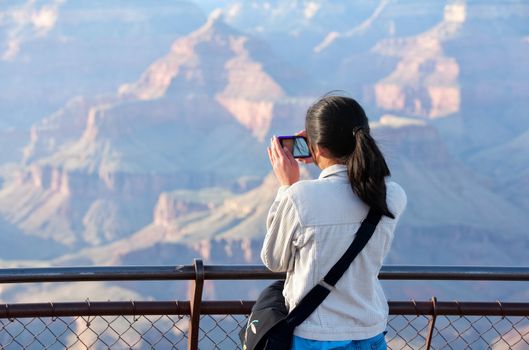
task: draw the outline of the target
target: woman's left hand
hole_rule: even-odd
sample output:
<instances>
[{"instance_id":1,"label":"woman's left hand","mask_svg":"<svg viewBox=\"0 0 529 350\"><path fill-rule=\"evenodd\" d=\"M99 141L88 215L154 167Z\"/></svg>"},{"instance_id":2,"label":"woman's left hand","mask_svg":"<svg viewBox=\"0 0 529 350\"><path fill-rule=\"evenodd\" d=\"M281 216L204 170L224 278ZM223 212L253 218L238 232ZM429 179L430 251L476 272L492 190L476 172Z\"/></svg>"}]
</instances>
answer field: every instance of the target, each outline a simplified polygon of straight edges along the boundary
<instances>
[{"instance_id":1,"label":"woman's left hand","mask_svg":"<svg viewBox=\"0 0 529 350\"><path fill-rule=\"evenodd\" d=\"M280 143L278 138L274 136L271 141L271 145L268 149L269 158L275 174L281 185L291 185L296 182L299 181L300 175L299 165L291 153L287 148L283 148Z\"/></svg>"}]
</instances>

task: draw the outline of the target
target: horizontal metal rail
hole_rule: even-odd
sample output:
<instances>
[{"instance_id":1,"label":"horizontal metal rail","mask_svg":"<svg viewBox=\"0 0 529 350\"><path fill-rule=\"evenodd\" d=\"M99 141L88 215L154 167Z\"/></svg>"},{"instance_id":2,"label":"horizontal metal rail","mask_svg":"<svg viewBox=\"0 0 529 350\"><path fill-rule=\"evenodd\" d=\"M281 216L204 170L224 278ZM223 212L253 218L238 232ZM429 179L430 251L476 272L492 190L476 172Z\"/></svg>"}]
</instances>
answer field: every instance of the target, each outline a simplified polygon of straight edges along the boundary
<instances>
[{"instance_id":1,"label":"horizontal metal rail","mask_svg":"<svg viewBox=\"0 0 529 350\"><path fill-rule=\"evenodd\" d=\"M176 266L119 266L97 267L61 267L0 269L0 283L68 282L98 281L153 280L194 280L196 276L195 267L191 265L178 265ZM427 280L482 281L529 281L529 267L448 266L406 266L388 265L382 267L378 279L387 280ZM204 280L258 280L281 279L285 277L284 273L273 272L261 265L204 265Z\"/></svg>"},{"instance_id":2,"label":"horizontal metal rail","mask_svg":"<svg viewBox=\"0 0 529 350\"><path fill-rule=\"evenodd\" d=\"M96 302L87 301L83 302L33 303L5 304L0 304L0 319L36 317L102 316L117 316L124 315L129 316L152 315L190 315L191 309L189 301L110 301ZM433 301L388 301L390 315L435 315L458 316L529 316L529 303L502 302L481 302ZM201 306L201 315L223 315L227 314L240 315L248 315L255 301L202 301Z\"/></svg>"}]
</instances>

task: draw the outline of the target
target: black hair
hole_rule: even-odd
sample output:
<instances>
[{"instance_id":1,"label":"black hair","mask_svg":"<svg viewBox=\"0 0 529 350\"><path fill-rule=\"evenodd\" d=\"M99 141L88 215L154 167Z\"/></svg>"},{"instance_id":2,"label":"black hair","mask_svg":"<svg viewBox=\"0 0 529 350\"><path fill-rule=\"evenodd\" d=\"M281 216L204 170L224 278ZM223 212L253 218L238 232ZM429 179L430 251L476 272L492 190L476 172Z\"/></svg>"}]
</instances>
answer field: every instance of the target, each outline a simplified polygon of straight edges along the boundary
<instances>
[{"instance_id":1,"label":"black hair","mask_svg":"<svg viewBox=\"0 0 529 350\"><path fill-rule=\"evenodd\" d=\"M325 148L330 152L332 156L347 166L349 178L353 192L357 194L361 200L370 207L391 218L395 218L388 208L386 200L386 188L385 177L391 175L383 155L370 133L368 119L362 107L354 99L347 97L332 95L323 97L311 106L307 112L305 126L310 148L313 149L316 144Z\"/></svg>"}]
</instances>

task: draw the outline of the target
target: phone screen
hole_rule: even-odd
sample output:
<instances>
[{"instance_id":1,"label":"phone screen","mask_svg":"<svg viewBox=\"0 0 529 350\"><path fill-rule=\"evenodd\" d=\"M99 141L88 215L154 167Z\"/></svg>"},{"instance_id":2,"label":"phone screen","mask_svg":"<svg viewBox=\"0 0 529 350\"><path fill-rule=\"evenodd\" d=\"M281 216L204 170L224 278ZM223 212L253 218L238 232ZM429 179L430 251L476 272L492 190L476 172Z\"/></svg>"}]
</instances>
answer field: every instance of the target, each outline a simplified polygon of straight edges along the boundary
<instances>
[{"instance_id":1,"label":"phone screen","mask_svg":"<svg viewBox=\"0 0 529 350\"><path fill-rule=\"evenodd\" d=\"M295 158L307 158L311 157L310 151L306 139L302 136L279 136L278 138L280 142L283 147L287 147Z\"/></svg>"}]
</instances>

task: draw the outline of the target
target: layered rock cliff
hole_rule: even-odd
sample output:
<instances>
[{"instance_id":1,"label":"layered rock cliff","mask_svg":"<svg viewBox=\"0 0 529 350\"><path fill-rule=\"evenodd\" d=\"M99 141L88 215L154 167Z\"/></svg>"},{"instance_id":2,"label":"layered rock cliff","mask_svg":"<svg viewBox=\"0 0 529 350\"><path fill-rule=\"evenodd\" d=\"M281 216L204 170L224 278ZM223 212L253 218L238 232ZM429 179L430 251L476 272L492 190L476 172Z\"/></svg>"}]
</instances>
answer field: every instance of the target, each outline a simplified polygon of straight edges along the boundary
<instances>
[{"instance_id":1,"label":"layered rock cliff","mask_svg":"<svg viewBox=\"0 0 529 350\"><path fill-rule=\"evenodd\" d=\"M176 40L168 54L151 65L136 83L122 85L117 95L90 99L78 98L71 101L63 108L33 127L31 143L25 149L24 161L13 180L0 193L0 210L7 219L28 234L54 239L61 244L73 247L96 245L126 236L148 223L160 193L178 189L197 189L205 187L220 186L239 192L248 190L260 182L266 167L266 153L261 141L274 129L274 119L282 120L281 127L297 130L302 127L302 111L308 103L304 98L287 96L281 86L265 69L270 63L257 61L254 57L273 58L265 46L226 25L219 13L213 13L203 26L189 35ZM300 123L295 129L290 126Z\"/></svg>"},{"instance_id":2,"label":"layered rock cliff","mask_svg":"<svg viewBox=\"0 0 529 350\"><path fill-rule=\"evenodd\" d=\"M459 112L461 102L459 84L458 86L459 67L455 59L446 55L443 50L443 43L457 36L466 18L466 8L464 3L458 4L449 4L445 6L443 20L428 31L409 38L385 39L380 42L374 47L374 51L380 55L398 57L399 61L394 71L388 76L375 84L374 89L375 99L378 107L385 110L433 118L442 117Z\"/></svg>"}]
</instances>

